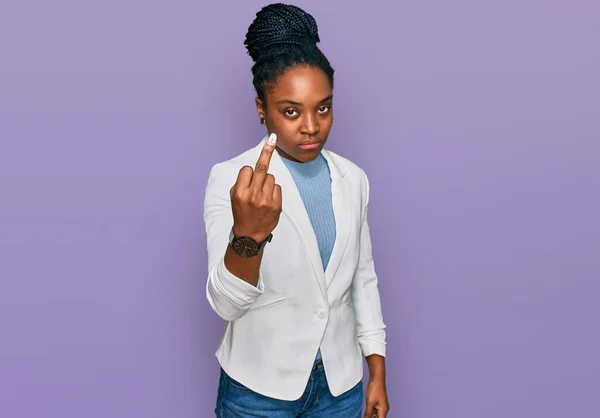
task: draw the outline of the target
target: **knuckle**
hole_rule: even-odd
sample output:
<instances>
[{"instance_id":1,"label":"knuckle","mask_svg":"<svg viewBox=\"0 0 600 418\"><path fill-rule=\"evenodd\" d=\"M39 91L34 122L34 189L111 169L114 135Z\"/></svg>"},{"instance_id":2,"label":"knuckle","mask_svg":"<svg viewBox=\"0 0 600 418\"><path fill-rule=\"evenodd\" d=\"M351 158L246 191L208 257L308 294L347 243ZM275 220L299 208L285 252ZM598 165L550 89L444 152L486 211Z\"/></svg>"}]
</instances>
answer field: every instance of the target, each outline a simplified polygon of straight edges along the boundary
<instances>
[{"instance_id":1,"label":"knuckle","mask_svg":"<svg viewBox=\"0 0 600 418\"><path fill-rule=\"evenodd\" d=\"M248 194L243 191L245 190L239 190L239 189L234 192L234 196L236 199L237 200L244 202L248 200Z\"/></svg>"},{"instance_id":2,"label":"knuckle","mask_svg":"<svg viewBox=\"0 0 600 418\"><path fill-rule=\"evenodd\" d=\"M256 168L257 172L262 173L266 172L267 170L266 165L262 163L259 163Z\"/></svg>"},{"instance_id":3,"label":"knuckle","mask_svg":"<svg viewBox=\"0 0 600 418\"><path fill-rule=\"evenodd\" d=\"M268 208L268 204L269 206L267 199L261 194L259 194L255 197L254 202L256 207L261 209Z\"/></svg>"}]
</instances>

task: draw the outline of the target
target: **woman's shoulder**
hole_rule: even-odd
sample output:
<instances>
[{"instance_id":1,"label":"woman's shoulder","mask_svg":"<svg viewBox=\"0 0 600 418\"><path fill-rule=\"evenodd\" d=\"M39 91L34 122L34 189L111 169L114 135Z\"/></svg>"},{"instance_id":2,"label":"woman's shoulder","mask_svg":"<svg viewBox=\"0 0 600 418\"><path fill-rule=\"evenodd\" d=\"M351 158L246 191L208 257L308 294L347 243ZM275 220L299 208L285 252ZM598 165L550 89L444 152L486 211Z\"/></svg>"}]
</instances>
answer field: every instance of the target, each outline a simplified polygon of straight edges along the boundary
<instances>
[{"instance_id":1,"label":"woman's shoulder","mask_svg":"<svg viewBox=\"0 0 600 418\"><path fill-rule=\"evenodd\" d=\"M350 184L351 188L359 192L360 199L364 202L369 202L370 186L367 174L359 165L349 159L338 154L330 150L323 150L322 152L329 162L335 164L338 169L343 175L343 176Z\"/></svg>"},{"instance_id":2,"label":"woman's shoulder","mask_svg":"<svg viewBox=\"0 0 600 418\"><path fill-rule=\"evenodd\" d=\"M235 156L226 160L215 163L210 170L209 178L217 177L228 182L231 180L226 177L233 177L234 181L237 176L239 169L245 165L254 166L258 158L258 156L262 147L263 141L262 141L257 145Z\"/></svg>"},{"instance_id":3,"label":"woman's shoulder","mask_svg":"<svg viewBox=\"0 0 600 418\"><path fill-rule=\"evenodd\" d=\"M252 160L259 157L258 156L263 147L264 139L256 145L226 160L219 162L214 165L227 166L236 166L242 163L244 164L257 162Z\"/></svg>"},{"instance_id":4,"label":"woman's shoulder","mask_svg":"<svg viewBox=\"0 0 600 418\"><path fill-rule=\"evenodd\" d=\"M366 172L356 163L347 158L340 155L333 151L329 150L323 150L322 152L328 160L332 162L337 165L340 170L345 176L348 175L352 179L365 184L366 187L368 187L368 178Z\"/></svg>"}]
</instances>

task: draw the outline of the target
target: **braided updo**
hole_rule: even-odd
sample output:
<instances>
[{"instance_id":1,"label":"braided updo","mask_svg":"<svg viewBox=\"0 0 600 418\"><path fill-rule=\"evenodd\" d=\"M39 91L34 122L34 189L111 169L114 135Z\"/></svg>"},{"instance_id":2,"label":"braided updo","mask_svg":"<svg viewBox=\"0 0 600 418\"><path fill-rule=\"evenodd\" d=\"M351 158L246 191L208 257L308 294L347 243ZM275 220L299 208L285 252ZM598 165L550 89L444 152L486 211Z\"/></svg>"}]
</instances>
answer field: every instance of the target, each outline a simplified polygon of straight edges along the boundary
<instances>
[{"instance_id":1,"label":"braided updo","mask_svg":"<svg viewBox=\"0 0 600 418\"><path fill-rule=\"evenodd\" d=\"M254 61L252 72L254 77L253 81L258 97L265 103L265 90L274 87L277 78L293 67L300 66L309 66L320 68L327 76L332 88L334 71L327 59L316 45L320 40L316 21L312 16L296 6L277 3L263 7L257 14L246 35L245 43L248 53Z\"/></svg>"}]
</instances>

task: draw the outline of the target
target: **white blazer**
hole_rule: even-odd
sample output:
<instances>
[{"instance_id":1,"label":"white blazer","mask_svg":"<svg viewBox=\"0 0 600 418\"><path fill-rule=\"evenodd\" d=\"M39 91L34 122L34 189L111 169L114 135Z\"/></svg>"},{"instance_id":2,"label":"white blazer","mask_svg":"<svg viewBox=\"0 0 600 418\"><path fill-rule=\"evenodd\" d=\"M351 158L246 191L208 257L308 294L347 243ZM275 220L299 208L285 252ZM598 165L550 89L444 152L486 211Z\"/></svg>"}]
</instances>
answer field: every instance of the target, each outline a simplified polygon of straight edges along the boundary
<instances>
[{"instance_id":1,"label":"white blazer","mask_svg":"<svg viewBox=\"0 0 600 418\"><path fill-rule=\"evenodd\" d=\"M315 234L299 192L290 173L277 152L273 152L269 170L282 189L282 212L271 242L266 245L259 273L259 281L256 287L231 274L224 266L224 257L233 220L229 191L243 165L255 166L266 137L257 146L230 160L217 164L211 169L205 194L204 215L207 237L208 263L207 298L214 311L225 320L224 330L216 355L221 366L230 376L255 392L277 399L294 400L300 398L305 390L317 351L320 347L324 367L331 393L336 396L350 389L363 378L363 356L377 354L385 356L385 334L367 219L369 184L365 172L350 161L328 150L321 151L329 166L332 182L332 200L336 226L336 238L328 266L324 272Z\"/></svg>"}]
</instances>

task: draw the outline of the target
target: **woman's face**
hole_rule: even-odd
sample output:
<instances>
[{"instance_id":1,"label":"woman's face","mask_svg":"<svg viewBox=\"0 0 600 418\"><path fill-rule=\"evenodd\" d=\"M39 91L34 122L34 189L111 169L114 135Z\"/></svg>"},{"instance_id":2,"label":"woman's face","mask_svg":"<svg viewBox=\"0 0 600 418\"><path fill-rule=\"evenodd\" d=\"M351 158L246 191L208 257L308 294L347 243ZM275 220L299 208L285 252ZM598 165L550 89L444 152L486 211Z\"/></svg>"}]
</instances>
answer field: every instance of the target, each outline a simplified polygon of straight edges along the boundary
<instances>
[{"instance_id":1,"label":"woman's face","mask_svg":"<svg viewBox=\"0 0 600 418\"><path fill-rule=\"evenodd\" d=\"M321 69L305 66L292 68L277 79L276 85L273 89L265 91L266 104L262 103L260 99L256 99L257 109L260 117L265 119L268 132L277 134L277 148L280 155L284 158L299 162L307 162L315 159L319 154L327 140L333 122L332 95L332 88L326 75Z\"/></svg>"}]
</instances>

